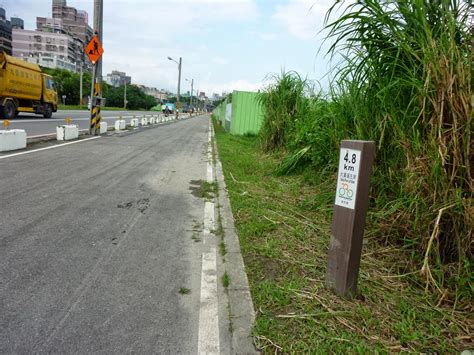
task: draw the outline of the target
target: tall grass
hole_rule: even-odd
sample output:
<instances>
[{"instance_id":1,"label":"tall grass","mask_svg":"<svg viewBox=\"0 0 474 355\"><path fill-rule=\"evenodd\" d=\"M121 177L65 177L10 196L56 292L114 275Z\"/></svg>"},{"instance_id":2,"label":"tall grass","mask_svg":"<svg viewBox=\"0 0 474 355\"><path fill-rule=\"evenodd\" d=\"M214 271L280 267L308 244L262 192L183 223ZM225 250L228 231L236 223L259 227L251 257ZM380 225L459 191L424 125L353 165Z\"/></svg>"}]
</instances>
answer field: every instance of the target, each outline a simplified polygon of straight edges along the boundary
<instances>
[{"instance_id":1,"label":"tall grass","mask_svg":"<svg viewBox=\"0 0 474 355\"><path fill-rule=\"evenodd\" d=\"M305 92L307 88L307 81L301 78L297 72L283 72L280 77L271 74L267 78L268 81L274 81L268 86L267 90L258 95L257 100L266 108L265 119L261 128L261 141L263 149L268 150L276 149L284 147L287 143L288 131L298 119L298 116L303 116L307 111L308 101L305 96Z\"/></svg>"},{"instance_id":2,"label":"tall grass","mask_svg":"<svg viewBox=\"0 0 474 355\"><path fill-rule=\"evenodd\" d=\"M472 167L473 158L471 138L472 124L472 28L469 23L469 13L473 1L451 0L410 0L400 1L378 0L362 0L348 3L337 1L327 14L326 25L333 43L329 54L343 53L345 60L336 73L329 100L310 98L303 87L308 83L303 80L295 83L283 75L262 94L262 102L268 112L270 103L294 94L294 89L299 88L298 107L289 100L283 100L267 113L261 137L267 149L278 145L266 143L272 142L276 127L286 129L277 133L279 144L296 153L309 146L306 160L298 158L298 162L311 162L313 166L321 170L329 169L333 173L336 168L337 148L341 139L368 139L377 141L377 152L372 184L373 222L381 236L391 242L403 244L413 251L414 266L419 267L426 278L427 286L445 293L447 289L458 295L460 289L472 291L472 280L464 277L472 271L474 213ZM277 125L272 125L277 114L273 110L283 110L287 116L280 114ZM332 20L336 7L343 10L342 16ZM297 82L299 77L290 75Z\"/></svg>"}]
</instances>

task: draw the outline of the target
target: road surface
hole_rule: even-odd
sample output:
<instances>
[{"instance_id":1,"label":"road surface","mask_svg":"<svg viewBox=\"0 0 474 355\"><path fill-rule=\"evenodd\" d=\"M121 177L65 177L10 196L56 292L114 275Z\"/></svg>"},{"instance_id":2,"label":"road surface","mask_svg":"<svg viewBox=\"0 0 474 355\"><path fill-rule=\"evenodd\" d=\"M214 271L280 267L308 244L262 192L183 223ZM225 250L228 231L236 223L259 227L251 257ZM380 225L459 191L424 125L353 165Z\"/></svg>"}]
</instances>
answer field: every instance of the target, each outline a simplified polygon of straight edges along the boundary
<instances>
[{"instance_id":1,"label":"road surface","mask_svg":"<svg viewBox=\"0 0 474 355\"><path fill-rule=\"evenodd\" d=\"M208 172L208 117L202 117L103 137L94 137L66 145L52 146L53 142L42 143L51 148L8 157L7 153L0 154L0 202L2 209L0 216L0 353L145 353L196 354L205 340L217 343L208 345L223 353L230 353L228 309L225 304L213 305L203 292L203 283L220 280L216 271L204 271L204 264L212 265L205 256L216 249L217 236L206 236L204 216L207 204L198 192L199 185L205 180ZM219 310L217 317L202 317L203 309ZM219 301L224 293L222 285L218 282Z\"/></svg>"},{"instance_id":2,"label":"road surface","mask_svg":"<svg viewBox=\"0 0 474 355\"><path fill-rule=\"evenodd\" d=\"M42 116L25 113L20 113L19 117L12 120L10 120L10 129L23 129L27 132L27 137L34 137L43 135L54 134L56 133L56 125L65 124L65 117L71 117L71 124L75 124L78 125L80 130L89 130L89 125L90 115L89 111L83 110L61 110L53 114L53 117L49 119L42 118ZM110 127L114 125L115 120L121 117L129 123L135 114L138 118L144 115L156 115L160 112L152 111L102 111L102 117L103 121L107 122ZM3 120L0 120L0 129L3 129Z\"/></svg>"}]
</instances>

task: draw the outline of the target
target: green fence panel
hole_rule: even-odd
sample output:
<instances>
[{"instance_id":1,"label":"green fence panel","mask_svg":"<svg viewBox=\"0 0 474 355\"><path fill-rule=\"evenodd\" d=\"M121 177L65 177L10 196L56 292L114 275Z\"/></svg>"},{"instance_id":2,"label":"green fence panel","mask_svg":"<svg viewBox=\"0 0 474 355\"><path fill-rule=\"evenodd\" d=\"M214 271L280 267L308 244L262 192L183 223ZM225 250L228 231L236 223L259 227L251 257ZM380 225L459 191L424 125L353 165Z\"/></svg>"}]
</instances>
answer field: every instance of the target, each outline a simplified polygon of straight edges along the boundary
<instances>
[{"instance_id":1,"label":"green fence panel","mask_svg":"<svg viewBox=\"0 0 474 355\"><path fill-rule=\"evenodd\" d=\"M227 97L219 106L219 120L220 120L222 125L224 125L225 121L225 109L227 101Z\"/></svg>"},{"instance_id":2,"label":"green fence panel","mask_svg":"<svg viewBox=\"0 0 474 355\"><path fill-rule=\"evenodd\" d=\"M232 121L230 129L231 134L238 135L242 135L250 133L253 134L258 134L263 121L263 109L257 100L257 93L253 92L237 91L232 92ZM225 116L225 106L224 108L224 118Z\"/></svg>"}]
</instances>

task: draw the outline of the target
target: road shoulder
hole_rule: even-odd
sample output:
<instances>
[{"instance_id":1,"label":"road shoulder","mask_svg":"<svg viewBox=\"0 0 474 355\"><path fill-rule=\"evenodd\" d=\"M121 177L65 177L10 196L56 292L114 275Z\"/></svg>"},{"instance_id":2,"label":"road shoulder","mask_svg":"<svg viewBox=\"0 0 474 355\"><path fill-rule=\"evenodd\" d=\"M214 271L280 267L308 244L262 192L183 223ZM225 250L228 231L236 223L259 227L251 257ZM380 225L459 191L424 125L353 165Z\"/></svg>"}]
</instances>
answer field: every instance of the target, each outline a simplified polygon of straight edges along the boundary
<instances>
[{"instance_id":1,"label":"road shoulder","mask_svg":"<svg viewBox=\"0 0 474 355\"><path fill-rule=\"evenodd\" d=\"M241 253L239 239L234 224L234 220L226 187L221 163L218 157L218 152L213 130L212 128L212 136L214 156L214 170L216 173L216 180L218 188L217 200L217 218L218 230L222 229L223 242L226 250L225 254L224 271L227 274L230 281L227 290L229 305L229 311L231 323L232 350L234 354L254 354L258 353L254 346L251 333L255 318L255 313L251 296L250 289L243 259Z\"/></svg>"}]
</instances>

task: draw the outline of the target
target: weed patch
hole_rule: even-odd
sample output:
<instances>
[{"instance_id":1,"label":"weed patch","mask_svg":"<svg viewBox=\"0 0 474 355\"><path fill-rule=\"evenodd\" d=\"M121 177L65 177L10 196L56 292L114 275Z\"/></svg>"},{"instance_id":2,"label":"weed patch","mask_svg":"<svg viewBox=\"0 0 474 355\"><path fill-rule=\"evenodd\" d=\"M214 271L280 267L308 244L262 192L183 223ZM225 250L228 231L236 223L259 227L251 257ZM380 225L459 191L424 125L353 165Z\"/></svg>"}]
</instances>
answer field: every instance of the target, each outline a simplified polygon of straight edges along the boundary
<instances>
[{"instance_id":1,"label":"weed patch","mask_svg":"<svg viewBox=\"0 0 474 355\"><path fill-rule=\"evenodd\" d=\"M228 271L226 271L223 276L222 279L222 283L225 288L228 288L230 284L230 278L227 272Z\"/></svg>"},{"instance_id":2,"label":"weed patch","mask_svg":"<svg viewBox=\"0 0 474 355\"><path fill-rule=\"evenodd\" d=\"M409 248L387 243L387 236L380 231L381 212L372 205L369 210L359 276L359 295L353 299L339 298L324 286L336 176L309 169L299 174L276 176L273 171L280 165L281 157L277 154L261 153L256 137L237 137L226 134L221 126L215 124L216 138L230 200L255 307L257 313L253 333L256 345L265 353L306 353L310 352L331 353L412 352L453 353L472 348L472 295L459 298L453 303L425 290L425 280L412 265L412 252Z\"/></svg>"},{"instance_id":3,"label":"weed patch","mask_svg":"<svg viewBox=\"0 0 474 355\"><path fill-rule=\"evenodd\" d=\"M191 290L187 288L183 287L181 287L178 292L180 293L178 294L186 295L191 293Z\"/></svg>"}]
</instances>

